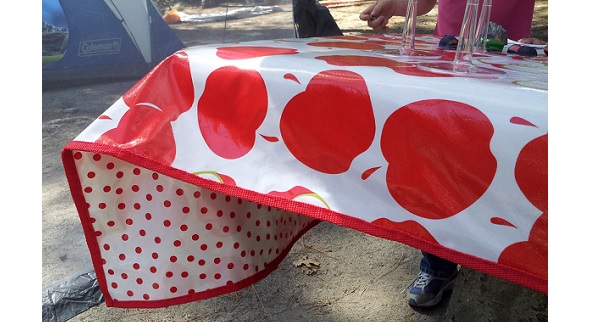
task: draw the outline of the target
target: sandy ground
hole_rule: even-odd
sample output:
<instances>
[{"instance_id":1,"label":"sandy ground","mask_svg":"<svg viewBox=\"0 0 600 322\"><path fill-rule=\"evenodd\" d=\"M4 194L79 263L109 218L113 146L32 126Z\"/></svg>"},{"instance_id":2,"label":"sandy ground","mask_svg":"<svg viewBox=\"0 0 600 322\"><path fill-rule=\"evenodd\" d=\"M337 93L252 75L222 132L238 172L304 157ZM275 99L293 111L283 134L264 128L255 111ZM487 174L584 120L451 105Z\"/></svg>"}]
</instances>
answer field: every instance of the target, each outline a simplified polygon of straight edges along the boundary
<instances>
[{"instance_id":1,"label":"sandy ground","mask_svg":"<svg viewBox=\"0 0 600 322\"><path fill-rule=\"evenodd\" d=\"M401 244L328 223L323 222L304 235L295 245L278 269L261 281L240 291L201 301L158 309L129 309L109 308L103 303L76 316L71 321L459 321L548 321L548 296L467 268L462 269L452 296L446 296L440 307L428 310L416 310L408 306L402 290L409 284L417 273L420 251ZM42 290L92 269L91 261L77 214L69 192L60 157L61 149L134 84L136 80L123 80L115 82L45 90L42 94L42 208ZM290 38L294 36L290 5L281 4L282 12L223 23L184 23L172 26L186 46L257 39L267 34L266 38ZM362 21L358 20L358 15L370 2L357 4L331 6L331 12L344 34L372 32ZM302 255L308 255L321 261L316 274L308 275L291 263ZM534 26L539 38L547 39L547 1L538 1L541 17ZM426 16L420 17L418 32L432 31L436 10ZM403 18L392 20L391 32L401 32ZM203 13L201 8L181 8L185 12L191 14Z\"/></svg>"}]
</instances>

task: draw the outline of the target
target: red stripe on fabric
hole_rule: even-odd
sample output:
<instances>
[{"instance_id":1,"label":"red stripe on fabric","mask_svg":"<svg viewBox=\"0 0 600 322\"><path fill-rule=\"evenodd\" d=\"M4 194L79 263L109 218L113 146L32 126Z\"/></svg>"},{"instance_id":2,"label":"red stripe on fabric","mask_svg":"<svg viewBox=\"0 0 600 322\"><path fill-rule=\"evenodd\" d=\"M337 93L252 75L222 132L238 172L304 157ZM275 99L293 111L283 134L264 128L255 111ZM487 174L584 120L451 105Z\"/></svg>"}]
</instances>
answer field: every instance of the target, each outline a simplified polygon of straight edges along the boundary
<instances>
[{"instance_id":1,"label":"red stripe on fabric","mask_svg":"<svg viewBox=\"0 0 600 322\"><path fill-rule=\"evenodd\" d=\"M97 241L92 224L81 184L73 155L73 150L85 150L80 148L78 143L74 142L67 144L61 153L63 165L69 186L82 226L87 245L91 254L92 262L101 291L105 297L105 301L107 305L113 304L113 300L108 290L100 255L100 248Z\"/></svg>"}]
</instances>

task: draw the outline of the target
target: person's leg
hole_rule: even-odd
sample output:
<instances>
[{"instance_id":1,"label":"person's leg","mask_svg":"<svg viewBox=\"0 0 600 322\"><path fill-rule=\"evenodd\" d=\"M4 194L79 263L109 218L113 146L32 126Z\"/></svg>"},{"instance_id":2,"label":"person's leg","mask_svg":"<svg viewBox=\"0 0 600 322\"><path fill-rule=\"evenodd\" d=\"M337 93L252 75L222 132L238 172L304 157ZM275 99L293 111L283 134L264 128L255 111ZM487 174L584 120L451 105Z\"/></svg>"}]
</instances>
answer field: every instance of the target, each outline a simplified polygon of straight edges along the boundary
<instances>
[{"instance_id":1,"label":"person's leg","mask_svg":"<svg viewBox=\"0 0 600 322\"><path fill-rule=\"evenodd\" d=\"M457 268L457 264L423 251L422 253L423 255L420 264L420 270L427 273L431 274L437 277L447 277L451 275L455 272Z\"/></svg>"},{"instance_id":2,"label":"person's leg","mask_svg":"<svg viewBox=\"0 0 600 322\"><path fill-rule=\"evenodd\" d=\"M446 260L426 252L422 252L423 256L420 263L420 273L409 287L409 305L416 307L431 307L440 303L444 292L452 289L457 275L457 264Z\"/></svg>"}]
</instances>

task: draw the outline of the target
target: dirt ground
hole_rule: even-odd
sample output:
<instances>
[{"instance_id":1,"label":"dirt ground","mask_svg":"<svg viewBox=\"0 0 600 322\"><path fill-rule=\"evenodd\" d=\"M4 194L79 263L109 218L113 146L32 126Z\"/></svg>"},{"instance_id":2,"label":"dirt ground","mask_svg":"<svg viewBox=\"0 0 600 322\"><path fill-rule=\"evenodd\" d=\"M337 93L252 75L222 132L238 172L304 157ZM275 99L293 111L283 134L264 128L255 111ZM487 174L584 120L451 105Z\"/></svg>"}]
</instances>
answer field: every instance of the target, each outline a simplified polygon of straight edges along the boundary
<instances>
[{"instance_id":1,"label":"dirt ground","mask_svg":"<svg viewBox=\"0 0 600 322\"><path fill-rule=\"evenodd\" d=\"M109 308L103 303L75 316L70 321L336 321L467 321L548 321L548 295L462 267L453 296L446 296L439 307L427 310L417 310L410 307L402 291L417 274L420 250L326 222L322 222L303 236L276 270L260 282L236 292L197 302L157 309L129 309ZM136 80L123 80L114 82L44 90L42 94L42 179L43 187L42 242L43 288L92 268L76 211L70 195L60 159L61 149L134 84ZM281 4L282 11L262 16L216 23L183 23L171 26L186 46L254 40L267 34L266 38L294 38L290 0ZM344 35L372 32L357 16L371 1L328 6ZM532 36L545 40L548 36L548 1L537 1ZM319 260L320 266L315 274L309 275L293 265L293 261L303 255L308 255ZM437 8L430 13L418 18L418 33L430 33L435 23ZM404 18L393 18L389 32L401 33ZM180 6L180 10L188 14L201 14L209 11L198 7ZM222 6L210 10L233 10L239 3L226 7Z\"/></svg>"}]
</instances>

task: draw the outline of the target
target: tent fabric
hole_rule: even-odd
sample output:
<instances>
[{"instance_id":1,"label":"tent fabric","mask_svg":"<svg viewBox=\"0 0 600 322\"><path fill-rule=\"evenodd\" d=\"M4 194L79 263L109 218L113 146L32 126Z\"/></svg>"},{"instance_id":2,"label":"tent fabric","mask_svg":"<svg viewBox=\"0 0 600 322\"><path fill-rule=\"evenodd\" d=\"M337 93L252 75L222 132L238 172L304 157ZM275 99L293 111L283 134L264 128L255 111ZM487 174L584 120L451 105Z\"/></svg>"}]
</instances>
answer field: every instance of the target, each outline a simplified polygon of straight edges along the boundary
<instances>
[{"instance_id":1,"label":"tent fabric","mask_svg":"<svg viewBox=\"0 0 600 322\"><path fill-rule=\"evenodd\" d=\"M68 43L64 51L64 55L55 61L43 64L42 77L44 85L62 81L72 81L142 77L167 56L184 47L183 43L163 20L155 5L149 0L58 0L68 23ZM43 0L43 9L50 8L55 11L55 6L45 5L46 1L55 2L57 0ZM57 16L44 13L42 19Z\"/></svg>"}]
</instances>

